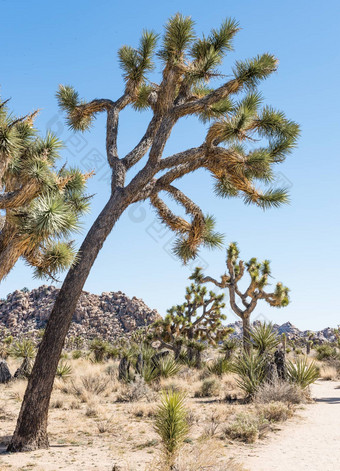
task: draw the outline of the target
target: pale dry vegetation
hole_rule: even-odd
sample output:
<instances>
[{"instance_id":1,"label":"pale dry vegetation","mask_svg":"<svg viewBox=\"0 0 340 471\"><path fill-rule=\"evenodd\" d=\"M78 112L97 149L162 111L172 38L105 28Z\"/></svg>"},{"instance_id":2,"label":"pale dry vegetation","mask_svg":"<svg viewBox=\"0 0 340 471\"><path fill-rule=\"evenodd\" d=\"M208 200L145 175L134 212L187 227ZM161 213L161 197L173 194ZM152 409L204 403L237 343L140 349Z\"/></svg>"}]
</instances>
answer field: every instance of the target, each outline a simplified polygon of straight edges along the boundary
<instances>
[{"instance_id":1,"label":"pale dry vegetation","mask_svg":"<svg viewBox=\"0 0 340 471\"><path fill-rule=\"evenodd\" d=\"M164 469L161 441L154 430L157 406L162 391L183 395L187 409L188 437L176 458L176 471L206 470L221 471L235 471L243 469L231 460L227 444L237 446L238 441L252 443L272 431L272 424L289 419L295 410L292 404L301 402L304 396L299 388L287 383L265 384L258 391L252 402L245 402L245 393L238 387L236 375L229 372L218 375L212 373L205 367L200 370L184 366L173 376L146 383L142 376L136 375L133 381L118 381L118 361L112 359L102 363L94 363L88 358L75 358L69 354L65 360L71 368L72 374L56 378L50 405L51 444L63 445L73 451L67 456L61 451L54 455L56 460L60 460L61 469L72 469L73 464L80 460L82 454L89 455L91 450L100 450L104 462L117 463L125 469ZM6 404L0 408L0 424L4 447L14 429L17 413L27 385L27 380L16 380L0 387L1 402ZM18 360L8 359L12 371L18 366ZM96 460L93 456L86 469L95 469ZM6 456L0 463L10 463L12 457ZM45 467L46 471L53 468Z\"/></svg>"}]
</instances>

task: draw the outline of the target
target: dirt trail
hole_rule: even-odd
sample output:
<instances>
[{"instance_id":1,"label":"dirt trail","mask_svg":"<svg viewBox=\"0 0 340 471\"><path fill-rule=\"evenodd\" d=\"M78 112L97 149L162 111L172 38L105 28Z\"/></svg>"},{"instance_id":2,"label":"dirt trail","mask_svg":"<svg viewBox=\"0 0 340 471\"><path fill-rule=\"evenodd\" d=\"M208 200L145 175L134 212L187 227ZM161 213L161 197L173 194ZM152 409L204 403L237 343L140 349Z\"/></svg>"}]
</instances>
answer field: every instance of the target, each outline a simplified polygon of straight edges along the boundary
<instances>
[{"instance_id":1,"label":"dirt trail","mask_svg":"<svg viewBox=\"0 0 340 471\"><path fill-rule=\"evenodd\" d=\"M316 404L307 405L298 415L300 415L275 435L260 444L256 445L246 458L244 457L243 462L250 471L340 471L340 382L320 381L312 387L312 396L316 399Z\"/></svg>"}]
</instances>

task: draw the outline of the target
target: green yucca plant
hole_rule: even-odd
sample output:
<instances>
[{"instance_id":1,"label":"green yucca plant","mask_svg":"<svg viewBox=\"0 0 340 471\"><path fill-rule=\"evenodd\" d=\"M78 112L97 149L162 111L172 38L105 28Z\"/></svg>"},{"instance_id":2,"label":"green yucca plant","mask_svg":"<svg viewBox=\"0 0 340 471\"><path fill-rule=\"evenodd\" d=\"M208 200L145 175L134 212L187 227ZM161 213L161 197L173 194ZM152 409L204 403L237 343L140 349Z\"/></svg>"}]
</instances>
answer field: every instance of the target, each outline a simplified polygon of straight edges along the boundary
<instances>
[{"instance_id":1,"label":"green yucca plant","mask_svg":"<svg viewBox=\"0 0 340 471\"><path fill-rule=\"evenodd\" d=\"M185 396L183 393L172 391L163 391L161 397L161 401L158 407L155 420L154 429L161 439L165 453L167 463L172 470L171 465L179 448L188 434L189 428L187 420L187 413L185 405Z\"/></svg>"},{"instance_id":2,"label":"green yucca plant","mask_svg":"<svg viewBox=\"0 0 340 471\"><path fill-rule=\"evenodd\" d=\"M159 378L159 372L157 368L150 362L144 362L143 365L138 373L144 380L144 382L148 384L154 381Z\"/></svg>"},{"instance_id":3,"label":"green yucca plant","mask_svg":"<svg viewBox=\"0 0 340 471\"><path fill-rule=\"evenodd\" d=\"M173 358L172 356L168 355L168 356L161 358L157 361L157 368L159 376L164 378L168 378L174 376L179 373L182 368L182 365Z\"/></svg>"},{"instance_id":4,"label":"green yucca plant","mask_svg":"<svg viewBox=\"0 0 340 471\"><path fill-rule=\"evenodd\" d=\"M319 372L317 366L313 360L310 364L306 356L302 358L297 358L294 364L291 360L287 362L287 369L288 377L291 382L295 383L303 389L307 388L316 381L319 377Z\"/></svg>"},{"instance_id":5,"label":"green yucca plant","mask_svg":"<svg viewBox=\"0 0 340 471\"><path fill-rule=\"evenodd\" d=\"M104 359L106 355L109 350L109 346L108 342L104 341L103 339L97 338L91 342L90 347L89 347L91 352L93 352L94 356L94 361L97 362L102 362Z\"/></svg>"},{"instance_id":6,"label":"green yucca plant","mask_svg":"<svg viewBox=\"0 0 340 471\"><path fill-rule=\"evenodd\" d=\"M23 339L22 341L18 341L13 344L10 349L10 355L16 358L31 359L34 357L36 349L35 345L31 339Z\"/></svg>"},{"instance_id":7,"label":"green yucca plant","mask_svg":"<svg viewBox=\"0 0 340 471\"><path fill-rule=\"evenodd\" d=\"M273 329L272 323L261 323L251 329L250 334L250 340L251 344L255 347L259 354L262 354L271 352L279 345L280 341L279 337Z\"/></svg>"},{"instance_id":8,"label":"green yucca plant","mask_svg":"<svg viewBox=\"0 0 340 471\"><path fill-rule=\"evenodd\" d=\"M60 378L64 380L65 380L71 376L72 372L72 368L70 364L62 360L61 360L58 365L56 373L56 377Z\"/></svg>"},{"instance_id":9,"label":"green yucca plant","mask_svg":"<svg viewBox=\"0 0 340 471\"><path fill-rule=\"evenodd\" d=\"M217 359L212 361L207 364L207 368L208 372L212 374L216 374L217 376L221 376L226 373L230 372L232 370L232 366L231 361L230 361L225 358L219 358Z\"/></svg>"},{"instance_id":10,"label":"green yucca plant","mask_svg":"<svg viewBox=\"0 0 340 471\"><path fill-rule=\"evenodd\" d=\"M236 379L238 385L248 396L252 397L256 392L258 388L263 382L266 376L265 365L265 361L264 357L257 352L252 351L248 352L244 351L241 356L234 360L233 366L233 370L238 376L237 381Z\"/></svg>"}]
</instances>

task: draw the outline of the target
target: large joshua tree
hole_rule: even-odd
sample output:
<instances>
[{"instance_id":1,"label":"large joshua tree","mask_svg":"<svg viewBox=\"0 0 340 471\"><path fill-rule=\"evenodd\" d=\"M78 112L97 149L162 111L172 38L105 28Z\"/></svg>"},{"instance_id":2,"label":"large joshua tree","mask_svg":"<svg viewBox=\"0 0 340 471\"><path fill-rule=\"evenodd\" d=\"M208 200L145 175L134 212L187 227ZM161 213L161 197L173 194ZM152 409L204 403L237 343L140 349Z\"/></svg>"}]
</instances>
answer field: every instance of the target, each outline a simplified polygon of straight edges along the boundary
<instances>
[{"instance_id":1,"label":"large joshua tree","mask_svg":"<svg viewBox=\"0 0 340 471\"><path fill-rule=\"evenodd\" d=\"M21 256L28 265L34 268L36 276L48 276L53 278L58 272L69 268L75 257L75 250L69 238L70 234L79 227L79 218L88 209L88 199L83 192L89 174L84 174L77 169L55 168L61 142L49 132L45 138L40 138L32 125L37 112L18 118L12 115L7 109L6 102L0 102L0 283Z\"/></svg>"},{"instance_id":2,"label":"large joshua tree","mask_svg":"<svg viewBox=\"0 0 340 471\"><path fill-rule=\"evenodd\" d=\"M210 276L204 276L201 269L197 268L191 277L197 284L211 283L222 289L228 288L230 306L234 313L241 318L243 326L243 345L245 350L249 352L251 346L250 333L250 316L256 307L259 300L263 300L273 307L286 307L289 303L289 290L280 281L276 285L274 291L269 292L265 290L269 283L269 278L271 274L270 263L267 259L260 263L256 258L251 258L247 263L239 259L239 250L236 243L231 243L228 248L226 262L228 273L222 275L220 281ZM243 292L238 284L243 281L246 270L250 278L250 283Z\"/></svg>"},{"instance_id":3,"label":"large joshua tree","mask_svg":"<svg viewBox=\"0 0 340 471\"><path fill-rule=\"evenodd\" d=\"M47 425L48 407L56 369L65 338L80 294L94 262L105 240L123 212L133 203L148 200L162 221L179 236L173 249L185 261L195 256L201 244L210 247L221 244L221 237L213 231L213 219L204 215L199 207L174 185L180 178L201 168L206 169L213 177L219 196L241 196L246 203L253 203L263 208L287 202L287 192L281 188L262 191L255 186L256 181L269 182L273 179L272 165L282 162L294 146L299 132L297 124L285 118L284 114L269 107L261 107L261 95L255 90L259 83L277 70L278 61L273 55L266 53L249 60L237 62L227 80L218 70L223 58L232 47L232 40L239 28L235 21L228 19L217 29L213 29L209 35L199 38L195 35L191 18L176 14L166 24L161 46L156 55L163 68L159 83L148 82L147 75L153 68L153 60L156 50L157 34L144 30L138 47L123 46L119 51L119 59L125 83L121 96L115 100L108 99L80 100L77 92L71 86L60 86L57 94L60 106L66 112L69 125L73 130L87 130L98 113L105 113L107 118L106 133L106 149L108 162L112 172L111 189L107 203L89 231L81 246L76 264L68 272L54 306L38 352L22 405L17 426L8 450L34 449L48 446ZM140 140L125 157L118 154L117 143L119 113L129 105L138 111L149 109L152 115ZM164 157L164 149L174 127L183 118L192 115L204 122L201 145ZM176 215L160 197L161 192L167 194L187 211L188 221ZM216 88L207 86L211 78L221 79L222 83ZM256 134L261 140L261 147L255 148ZM126 181L126 175L135 169L135 173ZM140 170L136 170L143 160L144 164Z\"/></svg>"}]
</instances>

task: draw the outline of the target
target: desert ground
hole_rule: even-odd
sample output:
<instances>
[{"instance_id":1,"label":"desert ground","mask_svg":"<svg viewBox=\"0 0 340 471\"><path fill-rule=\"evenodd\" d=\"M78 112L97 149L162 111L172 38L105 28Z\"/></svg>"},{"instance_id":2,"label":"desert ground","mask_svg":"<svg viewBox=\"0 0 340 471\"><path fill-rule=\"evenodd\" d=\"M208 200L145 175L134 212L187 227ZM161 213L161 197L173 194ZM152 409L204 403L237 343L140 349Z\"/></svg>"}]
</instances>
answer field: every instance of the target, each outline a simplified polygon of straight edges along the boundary
<instances>
[{"instance_id":1,"label":"desert ground","mask_svg":"<svg viewBox=\"0 0 340 471\"><path fill-rule=\"evenodd\" d=\"M311 387L311 399L306 403L293 405L280 402L244 404L234 399L241 396L233 374L226 374L221 377L209 377L208 388L202 373L185 368L175 377L162 380L152 387L142 384L123 385L116 380L117 363L113 361L102 364L93 364L83 359L71 360L73 375L67 379L56 379L50 408L49 425L50 449L14 454L6 454L6 446L14 429L17 416L26 385L26 380L19 380L0 387L0 469L16 471L101 470L147 471L161 469L162 452L159 438L154 429L154 418L161 389L184 390L187 395L187 407L189 411L190 433L178 457L179 471L210 470L227 471L242 470L257 471L310 470L337 471L340 460L340 450L338 446L340 435L340 381L318 381ZM266 417L256 431L250 424L248 428L238 431L233 425L241 414L241 420ZM17 360L11 359L9 363L12 370L17 366Z\"/></svg>"}]
</instances>

